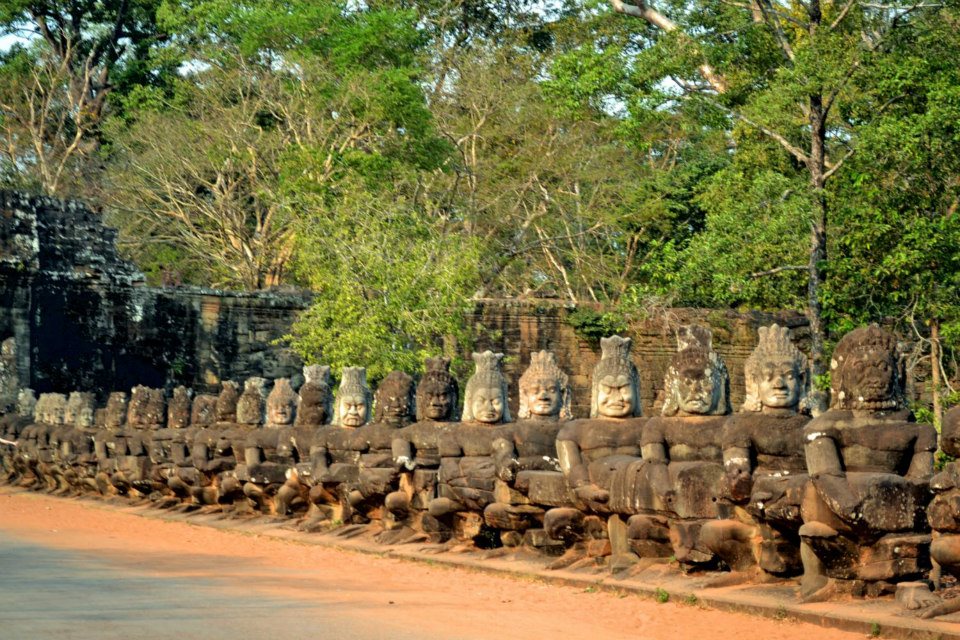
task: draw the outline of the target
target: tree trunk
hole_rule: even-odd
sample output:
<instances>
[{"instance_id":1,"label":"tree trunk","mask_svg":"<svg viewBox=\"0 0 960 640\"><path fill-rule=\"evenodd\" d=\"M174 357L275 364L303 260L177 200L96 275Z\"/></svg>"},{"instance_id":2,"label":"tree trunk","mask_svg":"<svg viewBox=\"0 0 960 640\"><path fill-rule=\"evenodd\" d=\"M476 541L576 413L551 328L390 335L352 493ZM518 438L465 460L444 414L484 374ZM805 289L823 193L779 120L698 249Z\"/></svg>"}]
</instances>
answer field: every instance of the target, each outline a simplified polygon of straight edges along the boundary
<instances>
[{"instance_id":1,"label":"tree trunk","mask_svg":"<svg viewBox=\"0 0 960 640\"><path fill-rule=\"evenodd\" d=\"M933 402L933 406L934 424L939 431L942 421L942 415L941 386L942 385L940 364L941 354L939 320L935 318L930 320L931 364L931 390Z\"/></svg>"},{"instance_id":2,"label":"tree trunk","mask_svg":"<svg viewBox=\"0 0 960 640\"><path fill-rule=\"evenodd\" d=\"M826 371L824 360L824 348L826 333L823 323L820 290L823 279L821 264L827 260L827 236L828 206L825 190L825 167L826 117L822 92L818 91L809 95L810 150L807 165L814 206L811 222L810 249L808 266L807 313L811 335L811 375L822 376ZM809 30L812 41L822 19L819 0L811 0L809 7Z\"/></svg>"}]
</instances>

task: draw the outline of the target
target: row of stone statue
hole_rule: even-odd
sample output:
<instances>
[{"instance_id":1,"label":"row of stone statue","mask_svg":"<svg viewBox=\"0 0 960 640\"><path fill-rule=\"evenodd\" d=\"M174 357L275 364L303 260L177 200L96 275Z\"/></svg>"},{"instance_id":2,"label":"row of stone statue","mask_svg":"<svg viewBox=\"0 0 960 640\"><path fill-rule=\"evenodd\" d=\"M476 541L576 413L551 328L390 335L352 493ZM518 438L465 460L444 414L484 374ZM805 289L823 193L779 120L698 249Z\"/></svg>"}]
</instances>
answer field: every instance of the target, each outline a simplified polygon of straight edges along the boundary
<instances>
[{"instance_id":1,"label":"row of stone statue","mask_svg":"<svg viewBox=\"0 0 960 640\"><path fill-rule=\"evenodd\" d=\"M759 329L759 343L745 364L746 400L738 413L731 414L726 366L713 348L710 331L698 326L683 327L666 379L661 415L642 418L630 340L616 336L601 340L602 356L593 373L590 419L571 419L569 381L551 352L536 352L520 380L518 416L511 418L500 353L473 353L476 369L466 385L461 420L457 421L459 388L444 358L429 358L418 386L408 374L394 371L381 382L374 399L363 368L346 367L334 402L327 366L305 367L305 383L295 392L288 379L277 379L268 395L264 378L224 383L220 395L196 395L179 386L167 403L162 390L139 387L110 395L105 409L96 409L92 394L20 394L17 412L0 420L2 463L7 481L63 493L87 492L154 500L159 506L226 511L238 516L300 517L307 528L359 523L385 543L414 539L471 541L482 546L530 547L560 556L553 566L596 566L603 559L616 571L671 557L686 568L727 569L726 580L800 578L800 594L806 600L820 600L838 592L878 595L897 589L898 599L927 617L957 610L960 598L941 601L929 588L960 574L960 469L953 462L934 477L937 434L932 425L917 424L904 402L904 370L895 337L875 325L851 331L837 344L831 364L831 409L812 419L806 405L810 383L806 358L792 343L787 329L775 325ZM945 422L941 448L950 455L960 454L960 412L950 412Z\"/></svg>"}]
</instances>

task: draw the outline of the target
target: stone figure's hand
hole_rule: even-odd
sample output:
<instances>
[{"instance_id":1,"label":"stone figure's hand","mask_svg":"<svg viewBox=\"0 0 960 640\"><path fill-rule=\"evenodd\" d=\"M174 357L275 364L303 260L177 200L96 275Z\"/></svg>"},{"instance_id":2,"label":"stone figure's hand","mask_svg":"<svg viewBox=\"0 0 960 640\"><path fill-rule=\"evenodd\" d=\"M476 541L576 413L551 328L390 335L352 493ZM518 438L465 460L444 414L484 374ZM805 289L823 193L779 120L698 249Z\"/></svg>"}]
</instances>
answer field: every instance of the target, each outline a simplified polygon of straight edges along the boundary
<instances>
[{"instance_id":1,"label":"stone figure's hand","mask_svg":"<svg viewBox=\"0 0 960 640\"><path fill-rule=\"evenodd\" d=\"M510 458L497 465L497 477L501 480L508 483L513 481L519 468L519 462L515 459Z\"/></svg>"},{"instance_id":2,"label":"stone figure's hand","mask_svg":"<svg viewBox=\"0 0 960 640\"><path fill-rule=\"evenodd\" d=\"M725 474L725 485L724 489L732 500L738 503L746 501L750 498L753 484L752 474L748 470L736 467L727 467Z\"/></svg>"},{"instance_id":3,"label":"stone figure's hand","mask_svg":"<svg viewBox=\"0 0 960 640\"><path fill-rule=\"evenodd\" d=\"M394 459L395 468L398 470L404 469L410 471L414 470L416 467L416 461L407 456L399 456Z\"/></svg>"}]
</instances>

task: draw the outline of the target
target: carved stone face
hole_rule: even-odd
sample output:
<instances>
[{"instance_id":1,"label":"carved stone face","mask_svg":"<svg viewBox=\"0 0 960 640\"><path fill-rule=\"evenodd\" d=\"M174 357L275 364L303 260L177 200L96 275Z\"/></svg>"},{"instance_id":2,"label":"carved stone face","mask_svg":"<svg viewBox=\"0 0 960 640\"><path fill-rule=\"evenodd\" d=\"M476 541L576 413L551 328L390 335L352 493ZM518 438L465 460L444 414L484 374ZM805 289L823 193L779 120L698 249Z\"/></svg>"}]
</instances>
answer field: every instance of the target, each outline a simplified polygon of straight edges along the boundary
<instances>
[{"instance_id":1,"label":"carved stone face","mask_svg":"<svg viewBox=\"0 0 960 640\"><path fill-rule=\"evenodd\" d=\"M269 424L276 425L288 425L294 420L294 406L288 402L270 402L267 407L267 419Z\"/></svg>"},{"instance_id":2,"label":"carved stone face","mask_svg":"<svg viewBox=\"0 0 960 640\"><path fill-rule=\"evenodd\" d=\"M61 425L65 424L66 407L64 403L56 402L58 403L51 403L49 414L49 423L53 425Z\"/></svg>"},{"instance_id":3,"label":"carved stone face","mask_svg":"<svg viewBox=\"0 0 960 640\"><path fill-rule=\"evenodd\" d=\"M520 391L525 395L531 415L542 417L550 417L558 415L561 407L561 390L556 378L543 377L528 381Z\"/></svg>"},{"instance_id":4,"label":"carved stone face","mask_svg":"<svg viewBox=\"0 0 960 640\"><path fill-rule=\"evenodd\" d=\"M95 411L93 407L88 406L84 406L79 411L76 418L76 426L82 428L88 428L93 426L95 419Z\"/></svg>"},{"instance_id":5,"label":"carved stone face","mask_svg":"<svg viewBox=\"0 0 960 640\"><path fill-rule=\"evenodd\" d=\"M634 388L630 377L624 373L616 376L610 375L601 378L597 390L597 413L601 416L609 418L625 418L634 415L637 400Z\"/></svg>"},{"instance_id":6,"label":"carved stone face","mask_svg":"<svg viewBox=\"0 0 960 640\"><path fill-rule=\"evenodd\" d=\"M426 399L425 408L425 418L438 421L449 419L452 411L453 395L448 389L436 387L432 389L428 389L423 393Z\"/></svg>"},{"instance_id":7,"label":"carved stone face","mask_svg":"<svg viewBox=\"0 0 960 640\"><path fill-rule=\"evenodd\" d=\"M301 426L318 426L326 423L332 417L328 414L331 402L329 386L315 382L307 382L300 388L300 400L296 415L296 425Z\"/></svg>"},{"instance_id":8,"label":"carved stone face","mask_svg":"<svg viewBox=\"0 0 960 640\"><path fill-rule=\"evenodd\" d=\"M789 360L769 361L760 366L759 377L759 399L763 407L778 409L795 408L799 402L802 390L802 380L796 370L794 362Z\"/></svg>"},{"instance_id":9,"label":"carved stone face","mask_svg":"<svg viewBox=\"0 0 960 640\"><path fill-rule=\"evenodd\" d=\"M396 396L388 395L382 397L383 401L383 413L385 418L399 420L409 416L409 395L400 394Z\"/></svg>"},{"instance_id":10,"label":"carved stone face","mask_svg":"<svg viewBox=\"0 0 960 640\"><path fill-rule=\"evenodd\" d=\"M872 349L867 351L857 353L847 359L841 372L841 377L844 383L843 392L852 396L857 403L875 403L882 402L890 398L894 392L896 366L888 352Z\"/></svg>"},{"instance_id":11,"label":"carved stone face","mask_svg":"<svg viewBox=\"0 0 960 640\"><path fill-rule=\"evenodd\" d=\"M477 389L473 396L471 404L474 418L479 422L490 424L498 423L502 419L503 415L505 402L500 388L494 388L482 387Z\"/></svg>"},{"instance_id":12,"label":"carved stone face","mask_svg":"<svg viewBox=\"0 0 960 640\"><path fill-rule=\"evenodd\" d=\"M718 401L719 391L714 383L713 369L708 366L704 369L686 369L680 373L677 389L679 410L689 414L702 415L710 414L715 408Z\"/></svg>"},{"instance_id":13,"label":"carved stone face","mask_svg":"<svg viewBox=\"0 0 960 640\"><path fill-rule=\"evenodd\" d=\"M366 423L367 417L367 404L364 397L360 395L344 395L338 403L339 421L342 427L354 428L362 426Z\"/></svg>"}]
</instances>

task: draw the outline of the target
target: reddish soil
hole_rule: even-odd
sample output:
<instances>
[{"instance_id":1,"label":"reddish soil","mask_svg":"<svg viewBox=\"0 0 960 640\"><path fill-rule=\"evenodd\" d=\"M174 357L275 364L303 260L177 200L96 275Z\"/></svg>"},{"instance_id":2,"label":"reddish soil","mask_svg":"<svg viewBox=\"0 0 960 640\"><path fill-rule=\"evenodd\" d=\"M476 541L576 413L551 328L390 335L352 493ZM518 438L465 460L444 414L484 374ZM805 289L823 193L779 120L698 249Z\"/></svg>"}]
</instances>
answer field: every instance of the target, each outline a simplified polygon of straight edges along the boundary
<instances>
[{"instance_id":1,"label":"reddish soil","mask_svg":"<svg viewBox=\"0 0 960 640\"><path fill-rule=\"evenodd\" d=\"M253 593L334 605L362 619L389 619L425 638L633 638L683 640L748 636L768 640L822 640L859 639L864 636L792 621L780 621L671 603L661 604L637 595L622 596L484 574L470 571L338 550L267 537L145 517L89 501L80 501L0 489L0 532L36 545L91 553L159 576L213 576Z\"/></svg>"}]
</instances>

